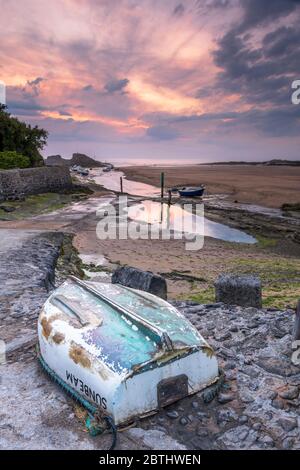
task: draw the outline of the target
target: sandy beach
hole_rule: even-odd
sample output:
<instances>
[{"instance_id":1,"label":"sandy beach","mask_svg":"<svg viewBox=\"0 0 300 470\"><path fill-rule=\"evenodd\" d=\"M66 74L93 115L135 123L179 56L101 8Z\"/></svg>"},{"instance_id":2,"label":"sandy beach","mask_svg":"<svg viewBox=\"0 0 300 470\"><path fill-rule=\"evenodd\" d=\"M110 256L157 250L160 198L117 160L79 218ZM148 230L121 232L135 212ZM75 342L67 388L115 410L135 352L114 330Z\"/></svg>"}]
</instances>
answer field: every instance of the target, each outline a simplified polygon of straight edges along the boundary
<instances>
[{"instance_id":1,"label":"sandy beach","mask_svg":"<svg viewBox=\"0 0 300 470\"><path fill-rule=\"evenodd\" d=\"M166 187L203 184L207 187L207 194L227 194L230 200L239 202L256 204L268 207L280 208L283 203L296 203L300 201L300 167L276 166L228 165L185 165L183 166L130 166L122 168L128 179L142 182L159 187L160 183L160 173L165 172L165 181Z\"/></svg>"}]
</instances>

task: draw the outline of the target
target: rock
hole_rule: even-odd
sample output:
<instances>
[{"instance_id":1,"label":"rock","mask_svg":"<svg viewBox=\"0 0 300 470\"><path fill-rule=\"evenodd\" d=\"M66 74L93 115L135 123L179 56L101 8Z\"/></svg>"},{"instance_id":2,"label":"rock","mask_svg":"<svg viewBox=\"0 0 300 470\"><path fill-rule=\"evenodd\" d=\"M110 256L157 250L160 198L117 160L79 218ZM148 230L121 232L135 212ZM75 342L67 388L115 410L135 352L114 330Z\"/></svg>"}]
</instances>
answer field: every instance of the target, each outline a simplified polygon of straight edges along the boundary
<instances>
[{"instance_id":1,"label":"rock","mask_svg":"<svg viewBox=\"0 0 300 470\"><path fill-rule=\"evenodd\" d=\"M159 430L149 429L151 430L145 430L141 428L132 428L127 431L127 433L132 439L137 440L141 440L143 444L151 449L156 450L186 450L186 447L181 444L171 437L164 432Z\"/></svg>"},{"instance_id":2,"label":"rock","mask_svg":"<svg viewBox=\"0 0 300 470\"><path fill-rule=\"evenodd\" d=\"M219 409L216 414L217 422L219 424L223 425L229 422L236 421L238 420L238 416L236 412L232 408L228 407L224 407Z\"/></svg>"},{"instance_id":3,"label":"rock","mask_svg":"<svg viewBox=\"0 0 300 470\"><path fill-rule=\"evenodd\" d=\"M136 289L148 292L164 299L167 299L167 287L166 280L162 277L151 272L147 271L143 271L132 267L124 266L116 269L112 276L112 284L119 284Z\"/></svg>"},{"instance_id":4,"label":"rock","mask_svg":"<svg viewBox=\"0 0 300 470\"><path fill-rule=\"evenodd\" d=\"M45 161L46 166L67 166L69 167L75 165L81 166L85 168L103 167L109 165L95 160L87 155L78 153L74 153L71 159L65 159L59 155L52 155L47 157Z\"/></svg>"},{"instance_id":5,"label":"rock","mask_svg":"<svg viewBox=\"0 0 300 470\"><path fill-rule=\"evenodd\" d=\"M257 422L252 425L254 426L252 426L255 431L257 431L261 430L262 426L261 423Z\"/></svg>"},{"instance_id":6,"label":"rock","mask_svg":"<svg viewBox=\"0 0 300 470\"><path fill-rule=\"evenodd\" d=\"M227 361L224 366L225 371L226 370L230 370L235 369L236 365L236 363L232 361Z\"/></svg>"},{"instance_id":7,"label":"rock","mask_svg":"<svg viewBox=\"0 0 300 470\"><path fill-rule=\"evenodd\" d=\"M234 398L235 398L233 394L225 393L220 393L218 397L218 400L220 404L225 404L234 400Z\"/></svg>"},{"instance_id":8,"label":"rock","mask_svg":"<svg viewBox=\"0 0 300 470\"><path fill-rule=\"evenodd\" d=\"M235 371L230 370L232 371L226 371L225 377L227 378L225 379L229 381L236 380L236 375Z\"/></svg>"},{"instance_id":9,"label":"rock","mask_svg":"<svg viewBox=\"0 0 300 470\"><path fill-rule=\"evenodd\" d=\"M282 444L282 448L286 450L290 449L292 448L294 443L294 439L289 437L285 439L284 440Z\"/></svg>"},{"instance_id":10,"label":"rock","mask_svg":"<svg viewBox=\"0 0 300 470\"><path fill-rule=\"evenodd\" d=\"M239 331L238 327L235 325L234 325L229 328L230 332L231 332L235 333Z\"/></svg>"},{"instance_id":11,"label":"rock","mask_svg":"<svg viewBox=\"0 0 300 470\"><path fill-rule=\"evenodd\" d=\"M202 438L204 438L208 436L209 434L207 430L202 428L199 428L197 431L197 435Z\"/></svg>"},{"instance_id":12,"label":"rock","mask_svg":"<svg viewBox=\"0 0 300 470\"><path fill-rule=\"evenodd\" d=\"M260 438L260 441L268 446L273 446L274 444L274 442L272 438L268 435L264 435L264 436Z\"/></svg>"},{"instance_id":13,"label":"rock","mask_svg":"<svg viewBox=\"0 0 300 470\"><path fill-rule=\"evenodd\" d=\"M244 441L247 437L249 433L249 430L247 429L242 429L239 433L239 437L240 441Z\"/></svg>"},{"instance_id":14,"label":"rock","mask_svg":"<svg viewBox=\"0 0 300 470\"><path fill-rule=\"evenodd\" d=\"M184 426L185 426L187 425L189 421L186 417L182 417L180 420L180 424Z\"/></svg>"},{"instance_id":15,"label":"rock","mask_svg":"<svg viewBox=\"0 0 300 470\"><path fill-rule=\"evenodd\" d=\"M171 419L177 419L179 417L179 413L175 410L171 410L173 411L169 411L165 414Z\"/></svg>"},{"instance_id":16,"label":"rock","mask_svg":"<svg viewBox=\"0 0 300 470\"><path fill-rule=\"evenodd\" d=\"M222 333L218 332L216 332L214 336L215 340L219 342L222 342L226 340L231 338L231 333L229 332Z\"/></svg>"},{"instance_id":17,"label":"rock","mask_svg":"<svg viewBox=\"0 0 300 470\"><path fill-rule=\"evenodd\" d=\"M221 274L215 283L216 301L231 305L237 305L245 307L250 307L261 308L262 304L262 300L261 283L260 279L254 276L245 276L239 275Z\"/></svg>"},{"instance_id":18,"label":"rock","mask_svg":"<svg viewBox=\"0 0 300 470\"><path fill-rule=\"evenodd\" d=\"M282 398L289 400L292 400L298 398L299 394L299 390L298 387L294 386L296 387L291 387L284 391L280 392L279 391L279 396Z\"/></svg>"},{"instance_id":19,"label":"rock","mask_svg":"<svg viewBox=\"0 0 300 470\"><path fill-rule=\"evenodd\" d=\"M257 439L257 431L251 430L248 426L245 425L230 429L222 435L218 438L218 443L224 446L228 449L237 449L246 448L248 449L252 447ZM241 441L241 436L245 440Z\"/></svg>"},{"instance_id":20,"label":"rock","mask_svg":"<svg viewBox=\"0 0 300 470\"><path fill-rule=\"evenodd\" d=\"M37 343L37 331L33 331L23 335L24 336L14 338L13 340L7 343L6 348L6 352L8 358L11 354L15 353L19 350L33 346Z\"/></svg>"},{"instance_id":21,"label":"rock","mask_svg":"<svg viewBox=\"0 0 300 470\"><path fill-rule=\"evenodd\" d=\"M294 429L298 427L298 423L296 418L288 417L284 418L280 418L277 422L286 432L292 431Z\"/></svg>"},{"instance_id":22,"label":"rock","mask_svg":"<svg viewBox=\"0 0 300 470\"><path fill-rule=\"evenodd\" d=\"M247 423L248 419L249 418L245 415L241 415L243 416L240 416L238 421L239 421L240 424L244 424Z\"/></svg>"},{"instance_id":23,"label":"rock","mask_svg":"<svg viewBox=\"0 0 300 470\"><path fill-rule=\"evenodd\" d=\"M107 164L105 164L94 159L84 154L78 153L73 153L71 160L69 161L71 166L76 165L78 165L86 168L99 167L107 166Z\"/></svg>"}]
</instances>

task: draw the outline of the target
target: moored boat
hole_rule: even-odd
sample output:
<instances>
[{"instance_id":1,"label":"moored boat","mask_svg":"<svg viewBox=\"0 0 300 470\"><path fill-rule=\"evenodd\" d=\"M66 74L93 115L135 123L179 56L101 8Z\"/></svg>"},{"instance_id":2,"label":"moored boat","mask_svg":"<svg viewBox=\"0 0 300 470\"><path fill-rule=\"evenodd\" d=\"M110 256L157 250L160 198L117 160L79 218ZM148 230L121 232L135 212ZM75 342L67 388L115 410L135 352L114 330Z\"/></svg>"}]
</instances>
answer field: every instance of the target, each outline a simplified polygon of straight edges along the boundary
<instances>
[{"instance_id":1,"label":"moored boat","mask_svg":"<svg viewBox=\"0 0 300 470\"><path fill-rule=\"evenodd\" d=\"M205 190L205 188L204 186L201 186L197 187L186 187L178 188L178 191L181 197L197 197L202 196Z\"/></svg>"}]
</instances>

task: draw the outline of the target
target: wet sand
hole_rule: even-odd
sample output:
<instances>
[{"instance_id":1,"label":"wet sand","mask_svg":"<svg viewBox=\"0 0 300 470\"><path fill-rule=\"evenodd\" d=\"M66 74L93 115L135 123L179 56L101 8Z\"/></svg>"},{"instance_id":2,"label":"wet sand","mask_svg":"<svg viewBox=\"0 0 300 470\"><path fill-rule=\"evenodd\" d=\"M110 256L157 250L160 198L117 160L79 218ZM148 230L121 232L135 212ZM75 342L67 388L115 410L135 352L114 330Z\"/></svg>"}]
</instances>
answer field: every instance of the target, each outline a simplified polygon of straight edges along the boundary
<instances>
[{"instance_id":1,"label":"wet sand","mask_svg":"<svg viewBox=\"0 0 300 470\"><path fill-rule=\"evenodd\" d=\"M256 204L268 207L278 208L285 203L296 203L300 201L300 167L278 166L224 165L188 165L184 166L129 166L121 169L129 179L153 185L159 187L160 183L160 174L163 170L165 174L165 183L166 187L203 184L206 186L208 194L227 194L229 200L244 203Z\"/></svg>"}]
</instances>

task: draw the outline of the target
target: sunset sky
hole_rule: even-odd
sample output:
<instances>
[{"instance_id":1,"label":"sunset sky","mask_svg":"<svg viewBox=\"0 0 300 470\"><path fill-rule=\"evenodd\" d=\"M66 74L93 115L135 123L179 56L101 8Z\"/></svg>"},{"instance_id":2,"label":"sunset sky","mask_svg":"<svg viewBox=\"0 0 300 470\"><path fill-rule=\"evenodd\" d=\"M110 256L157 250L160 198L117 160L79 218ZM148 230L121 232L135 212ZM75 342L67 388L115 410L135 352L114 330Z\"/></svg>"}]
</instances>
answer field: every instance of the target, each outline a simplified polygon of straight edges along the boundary
<instances>
[{"instance_id":1,"label":"sunset sky","mask_svg":"<svg viewBox=\"0 0 300 470\"><path fill-rule=\"evenodd\" d=\"M170 161L265 160L272 158L300 159L300 107L291 103L291 83L300 76L300 0L118 0L0 0L0 77L7 85L7 103L10 112L23 120L46 128L50 132L49 143L43 154L60 154L67 157L77 150L104 160L143 162L148 159L155 163Z\"/></svg>"}]
</instances>

